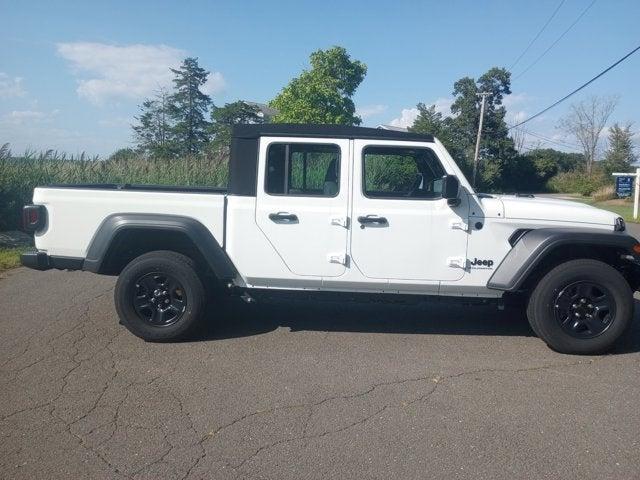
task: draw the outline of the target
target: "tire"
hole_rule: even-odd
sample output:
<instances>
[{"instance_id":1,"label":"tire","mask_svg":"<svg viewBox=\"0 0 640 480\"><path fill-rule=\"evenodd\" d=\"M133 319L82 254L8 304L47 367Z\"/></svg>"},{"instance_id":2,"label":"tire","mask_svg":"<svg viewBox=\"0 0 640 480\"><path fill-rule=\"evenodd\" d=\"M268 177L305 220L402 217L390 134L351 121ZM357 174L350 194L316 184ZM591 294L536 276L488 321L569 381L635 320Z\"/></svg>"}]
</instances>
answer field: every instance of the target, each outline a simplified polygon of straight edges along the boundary
<instances>
[{"instance_id":1,"label":"tire","mask_svg":"<svg viewBox=\"0 0 640 480\"><path fill-rule=\"evenodd\" d=\"M580 259L566 262L550 270L539 282L530 296L527 307L527 316L533 331L553 349L561 353L574 354L599 354L608 351L618 339L630 326L633 316L633 293L624 277L615 269L600 261L589 259Z\"/></svg>"},{"instance_id":2,"label":"tire","mask_svg":"<svg viewBox=\"0 0 640 480\"><path fill-rule=\"evenodd\" d=\"M114 296L116 309L122 323L130 332L146 341L155 342L178 340L188 336L198 325L204 316L206 301L205 290L194 263L189 257L170 251L154 251L142 255L131 261L122 271L117 281Z\"/></svg>"}]
</instances>

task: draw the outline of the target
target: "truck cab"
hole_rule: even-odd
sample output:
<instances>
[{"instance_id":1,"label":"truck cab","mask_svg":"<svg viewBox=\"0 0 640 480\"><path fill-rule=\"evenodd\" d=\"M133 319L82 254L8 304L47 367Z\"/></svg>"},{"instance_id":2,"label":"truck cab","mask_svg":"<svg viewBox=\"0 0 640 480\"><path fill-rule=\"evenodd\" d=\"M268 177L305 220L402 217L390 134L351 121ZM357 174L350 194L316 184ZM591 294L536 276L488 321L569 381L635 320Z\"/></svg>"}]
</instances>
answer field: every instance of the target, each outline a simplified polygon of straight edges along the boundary
<instances>
[{"instance_id":1,"label":"truck cab","mask_svg":"<svg viewBox=\"0 0 640 480\"><path fill-rule=\"evenodd\" d=\"M248 286L362 291L439 293L440 283L458 283L465 275L464 261L468 246L469 194L472 189L457 166L440 143L431 136L352 127L326 127L310 129L305 126L282 128L276 125L238 127L233 149L253 148L257 180L244 195L229 194L227 231L228 255L241 271Z\"/></svg>"}]
</instances>

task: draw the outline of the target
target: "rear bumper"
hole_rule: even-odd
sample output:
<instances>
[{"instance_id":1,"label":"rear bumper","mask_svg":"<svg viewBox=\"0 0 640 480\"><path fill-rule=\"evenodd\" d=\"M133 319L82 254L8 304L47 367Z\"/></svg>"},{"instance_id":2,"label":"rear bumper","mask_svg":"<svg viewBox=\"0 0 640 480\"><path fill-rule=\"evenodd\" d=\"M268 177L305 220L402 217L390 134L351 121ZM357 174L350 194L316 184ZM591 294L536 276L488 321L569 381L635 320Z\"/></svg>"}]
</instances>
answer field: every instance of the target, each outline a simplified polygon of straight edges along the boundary
<instances>
[{"instance_id":1,"label":"rear bumper","mask_svg":"<svg viewBox=\"0 0 640 480\"><path fill-rule=\"evenodd\" d=\"M26 252L21 255L21 262L23 266L37 270L47 270L51 269L68 270L82 270L84 261L85 259L81 258L58 256L49 256L46 252L35 250Z\"/></svg>"}]
</instances>

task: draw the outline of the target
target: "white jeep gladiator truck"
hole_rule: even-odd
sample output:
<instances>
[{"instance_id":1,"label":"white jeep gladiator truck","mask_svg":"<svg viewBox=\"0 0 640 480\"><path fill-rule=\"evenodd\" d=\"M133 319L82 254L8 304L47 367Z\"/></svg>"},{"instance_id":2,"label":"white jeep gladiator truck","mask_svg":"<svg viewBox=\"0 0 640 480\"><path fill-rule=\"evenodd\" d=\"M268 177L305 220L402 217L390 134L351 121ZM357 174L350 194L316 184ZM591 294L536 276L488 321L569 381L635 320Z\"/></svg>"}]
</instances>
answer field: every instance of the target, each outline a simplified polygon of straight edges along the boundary
<instances>
[{"instance_id":1,"label":"white jeep gladiator truck","mask_svg":"<svg viewBox=\"0 0 640 480\"><path fill-rule=\"evenodd\" d=\"M35 188L32 205L24 206L24 225L34 233L36 249L21 256L23 265L40 270L55 268L119 276L115 290L115 304L122 323L134 334L148 341L172 340L187 334L202 320L210 283L254 299L267 290L349 292L367 294L421 295L426 298L498 303L514 299L524 303L532 329L551 347L561 352L586 354L606 351L629 328L633 315L633 293L640 284L640 244L626 233L623 219L614 214L575 202L510 195L476 194L444 146L433 136L367 128L323 125L237 125L233 131L228 189L125 185L55 185Z\"/></svg>"}]
</instances>

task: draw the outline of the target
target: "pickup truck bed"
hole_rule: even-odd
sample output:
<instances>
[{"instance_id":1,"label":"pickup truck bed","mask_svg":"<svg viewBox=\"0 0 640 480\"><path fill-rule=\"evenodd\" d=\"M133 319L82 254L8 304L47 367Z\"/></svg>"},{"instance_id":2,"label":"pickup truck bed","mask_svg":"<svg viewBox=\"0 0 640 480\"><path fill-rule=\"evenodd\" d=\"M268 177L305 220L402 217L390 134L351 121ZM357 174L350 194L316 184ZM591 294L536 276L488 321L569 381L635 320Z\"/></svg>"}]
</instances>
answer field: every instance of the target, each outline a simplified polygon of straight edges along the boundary
<instances>
[{"instance_id":1,"label":"pickup truck bed","mask_svg":"<svg viewBox=\"0 0 640 480\"><path fill-rule=\"evenodd\" d=\"M54 185L35 188L34 193L34 203L44 205L47 210L47 228L34 234L39 250L45 250L49 256L58 257L86 258L89 246L102 223L109 217L116 214L140 214L188 216L200 222L210 231L220 244L224 243L224 214L226 189L203 187L184 187L105 184L101 185Z\"/></svg>"}]
</instances>

